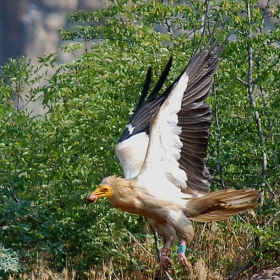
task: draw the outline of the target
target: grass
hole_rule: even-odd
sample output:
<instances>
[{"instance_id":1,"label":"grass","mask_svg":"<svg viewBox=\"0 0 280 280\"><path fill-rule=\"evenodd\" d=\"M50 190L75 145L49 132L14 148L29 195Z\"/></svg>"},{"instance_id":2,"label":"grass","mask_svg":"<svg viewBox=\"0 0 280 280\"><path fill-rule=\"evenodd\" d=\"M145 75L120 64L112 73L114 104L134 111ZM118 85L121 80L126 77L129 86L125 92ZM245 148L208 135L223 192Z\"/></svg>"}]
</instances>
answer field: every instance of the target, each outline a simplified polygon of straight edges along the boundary
<instances>
[{"instance_id":1,"label":"grass","mask_svg":"<svg viewBox=\"0 0 280 280\"><path fill-rule=\"evenodd\" d=\"M233 220L230 220L217 223L201 224L195 224L197 234L195 238L188 247L188 263L182 268L177 262L176 248L173 248L171 256L174 262L171 275L172 279L182 280L186 279L197 280L213 280L232 279L226 277L236 274L235 280L242 280L249 279L253 275L265 268L267 268L264 262L248 265L254 257L254 240L250 231L240 223L239 226ZM138 279L145 280L153 280L166 279L163 272L160 268L157 259L146 252L132 239L128 246L132 247L131 256L130 260L120 259L108 256L108 261L103 260L103 264L98 266L93 266L86 271L80 274L70 268L65 268L60 272L53 271L44 259L38 259L37 264L28 272L10 275L8 279L13 280L19 279L24 280L31 280L35 279L44 280L72 280L76 279L107 280L115 279L122 280ZM149 238L144 242L147 250L155 252L153 238ZM243 273L237 273L243 268L245 268ZM252 215L249 219L255 219ZM126 248L120 248L120 250L126 250ZM270 267L272 262L269 262Z\"/></svg>"}]
</instances>

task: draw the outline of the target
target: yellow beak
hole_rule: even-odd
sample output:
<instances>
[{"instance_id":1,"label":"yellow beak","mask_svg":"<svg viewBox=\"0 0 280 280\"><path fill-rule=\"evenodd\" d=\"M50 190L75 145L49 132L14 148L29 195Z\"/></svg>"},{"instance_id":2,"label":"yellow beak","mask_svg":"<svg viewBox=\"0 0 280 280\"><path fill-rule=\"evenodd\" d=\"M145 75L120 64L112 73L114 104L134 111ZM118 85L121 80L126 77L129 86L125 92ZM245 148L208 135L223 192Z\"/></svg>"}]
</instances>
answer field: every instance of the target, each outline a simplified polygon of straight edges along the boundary
<instances>
[{"instance_id":1,"label":"yellow beak","mask_svg":"<svg viewBox=\"0 0 280 280\"><path fill-rule=\"evenodd\" d=\"M92 203L96 203L96 202L98 198L98 196L93 193L95 192L92 193L89 195L87 197L88 202Z\"/></svg>"},{"instance_id":2,"label":"yellow beak","mask_svg":"<svg viewBox=\"0 0 280 280\"><path fill-rule=\"evenodd\" d=\"M108 197L113 196L114 192L112 188L113 187L102 185L101 185L93 192L87 197L87 199L90 203L94 203L96 202L98 198L104 197Z\"/></svg>"},{"instance_id":3,"label":"yellow beak","mask_svg":"<svg viewBox=\"0 0 280 280\"><path fill-rule=\"evenodd\" d=\"M90 203L96 203L96 201L97 201L99 197L103 197L105 196L104 192L101 192L103 191L99 189L101 188L98 188L88 196L87 199Z\"/></svg>"}]
</instances>

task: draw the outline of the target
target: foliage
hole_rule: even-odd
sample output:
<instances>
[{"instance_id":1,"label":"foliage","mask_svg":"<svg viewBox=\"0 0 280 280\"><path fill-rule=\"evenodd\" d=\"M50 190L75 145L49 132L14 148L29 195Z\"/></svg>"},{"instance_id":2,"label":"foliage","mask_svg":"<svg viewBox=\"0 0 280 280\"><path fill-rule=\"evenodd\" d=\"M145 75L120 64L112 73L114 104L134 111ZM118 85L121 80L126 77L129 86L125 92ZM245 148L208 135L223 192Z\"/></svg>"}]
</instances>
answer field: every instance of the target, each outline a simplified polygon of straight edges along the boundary
<instances>
[{"instance_id":1,"label":"foliage","mask_svg":"<svg viewBox=\"0 0 280 280\"><path fill-rule=\"evenodd\" d=\"M16 272L20 269L19 264L18 258L16 257L14 253L11 252L11 250L7 249L0 243L0 274L1 276L1 271L7 272L8 271L12 272Z\"/></svg>"},{"instance_id":2,"label":"foliage","mask_svg":"<svg viewBox=\"0 0 280 280\"><path fill-rule=\"evenodd\" d=\"M264 17L279 17L279 7L263 7L263 13L254 1L214 1L211 7L200 1L176 2L165 3L154 1L128 1L122 0L95 12L68 13L68 18L74 25L73 30L59 30L65 40L80 40L84 43L69 43L63 51L73 53L73 60L57 66L57 54L50 54L39 57L36 68L27 57L9 60L2 68L5 77L0 81L0 151L2 160L0 164L0 211L1 241L6 248L11 248L19 257L23 271L32 270L38 259L43 260L49 268L59 272L66 267L77 271L79 279L86 278L91 268L97 271L111 264L116 276L145 271L147 277L153 277L158 269L155 259L147 262L147 256L138 245L131 246L131 233L155 255L155 250L150 229L142 218L124 213L110 207L105 200L93 206L86 203L85 198L103 176L110 174L122 175L121 170L114 156L114 147L139 97L148 67L152 66L155 78L159 75L171 55L175 58L169 79L169 83L180 73L201 40L203 46L215 26L227 26L226 32L231 34L216 78L212 96L209 100L213 110L213 127L211 131L208 166L213 174L213 189L228 187L244 188L251 187L261 190L264 194L264 205L255 210L256 216L243 214L227 222L220 222L215 230L210 224L206 234L203 230L204 225L196 225L197 232L204 232L190 245L188 270L189 274L201 258L208 268L208 279L214 270L221 271L221 278L250 265L272 264L279 253L279 169L280 134L279 95L279 48L276 47L280 32L277 28L265 32ZM37 100L41 101L47 113L41 116L35 116L26 109L26 105ZM176 279L182 279L183 270L175 266ZM77 57L77 51L85 47L86 51ZM206 25L206 36L202 37L202 28Z\"/></svg>"}]
</instances>

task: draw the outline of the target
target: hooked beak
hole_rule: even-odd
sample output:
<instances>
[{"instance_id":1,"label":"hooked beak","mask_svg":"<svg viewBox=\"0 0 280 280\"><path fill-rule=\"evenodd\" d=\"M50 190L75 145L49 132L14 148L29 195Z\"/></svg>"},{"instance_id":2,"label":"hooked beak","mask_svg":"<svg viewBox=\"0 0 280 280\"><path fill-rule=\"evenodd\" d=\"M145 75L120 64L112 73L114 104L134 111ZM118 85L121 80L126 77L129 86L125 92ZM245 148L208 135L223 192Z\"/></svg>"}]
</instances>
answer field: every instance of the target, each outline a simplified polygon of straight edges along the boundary
<instances>
[{"instance_id":1,"label":"hooked beak","mask_svg":"<svg viewBox=\"0 0 280 280\"><path fill-rule=\"evenodd\" d=\"M97 188L96 190L89 195L87 197L88 202L92 203L96 203L97 199L98 201L99 196L101 193L99 189Z\"/></svg>"},{"instance_id":2,"label":"hooked beak","mask_svg":"<svg viewBox=\"0 0 280 280\"><path fill-rule=\"evenodd\" d=\"M91 193L91 194L87 196L87 201L91 203L96 203L96 202L98 198L98 196L93 193Z\"/></svg>"},{"instance_id":3,"label":"hooked beak","mask_svg":"<svg viewBox=\"0 0 280 280\"><path fill-rule=\"evenodd\" d=\"M100 185L97 189L88 196L87 199L90 203L96 203L97 199L103 197L110 197L114 195L114 191L112 187L110 186L104 185Z\"/></svg>"}]
</instances>

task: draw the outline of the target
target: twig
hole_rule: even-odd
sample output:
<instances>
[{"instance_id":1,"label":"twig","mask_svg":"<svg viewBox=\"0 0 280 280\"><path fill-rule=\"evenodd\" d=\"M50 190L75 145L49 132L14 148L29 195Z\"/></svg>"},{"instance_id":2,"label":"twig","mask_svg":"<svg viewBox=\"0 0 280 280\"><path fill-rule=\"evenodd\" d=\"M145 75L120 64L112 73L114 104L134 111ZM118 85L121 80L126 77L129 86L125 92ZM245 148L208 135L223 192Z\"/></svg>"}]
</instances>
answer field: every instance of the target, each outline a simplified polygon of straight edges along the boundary
<instances>
[{"instance_id":1,"label":"twig","mask_svg":"<svg viewBox=\"0 0 280 280\"><path fill-rule=\"evenodd\" d=\"M109 231L110 235L112 238L112 242L114 246L116 249L117 250L119 251L120 250L114 241L113 236L113 235L112 231L108 223L105 221L105 223Z\"/></svg>"},{"instance_id":2,"label":"twig","mask_svg":"<svg viewBox=\"0 0 280 280\"><path fill-rule=\"evenodd\" d=\"M262 179L263 183L261 184L265 185L267 172L267 157L266 152L263 151L262 156Z\"/></svg>"},{"instance_id":3,"label":"twig","mask_svg":"<svg viewBox=\"0 0 280 280\"><path fill-rule=\"evenodd\" d=\"M256 83L263 78L266 74L270 72L270 70L278 64L279 64L279 60L277 60L265 70L254 80L253 79L253 83Z\"/></svg>"},{"instance_id":4,"label":"twig","mask_svg":"<svg viewBox=\"0 0 280 280\"><path fill-rule=\"evenodd\" d=\"M266 227L273 222L280 213L280 210L279 210L266 222L265 223L263 226L264 229Z\"/></svg>"},{"instance_id":5,"label":"twig","mask_svg":"<svg viewBox=\"0 0 280 280\"><path fill-rule=\"evenodd\" d=\"M223 189L227 189L226 188L223 177L223 166L221 162L221 143L222 139L221 134L221 129L219 123L219 119L218 114L219 110L217 102L217 98L216 89L214 85L213 84L213 88L215 99L215 122L216 124L218 137L217 138L217 144L218 162L218 170L220 177L220 182Z\"/></svg>"},{"instance_id":6,"label":"twig","mask_svg":"<svg viewBox=\"0 0 280 280\"><path fill-rule=\"evenodd\" d=\"M237 77L236 78L237 80L242 83L246 86L248 86L248 83L242 80L241 78Z\"/></svg>"},{"instance_id":7,"label":"twig","mask_svg":"<svg viewBox=\"0 0 280 280\"><path fill-rule=\"evenodd\" d=\"M254 110L254 114L255 120L257 126L259 138L260 140L260 144L263 144L264 140L264 138L261 121L259 114L256 108L256 105L253 93L253 83L254 85L253 76L253 49L249 41L247 45L248 59L248 80L247 84L250 103L252 106ZM263 186L265 183L267 168L267 156L265 151L263 149L262 154L262 170ZM247 13L248 29L247 36L250 40L251 36L251 7L249 2L247 2Z\"/></svg>"},{"instance_id":8,"label":"twig","mask_svg":"<svg viewBox=\"0 0 280 280\"><path fill-rule=\"evenodd\" d=\"M127 27L125 23L124 17L123 16L121 12L120 14L120 18L123 25L126 31L128 38L130 38L130 35ZM133 47L131 41L132 40L128 40L129 47L130 47L133 52ZM116 6L117 6L119 5L117 1L118 0L114 0Z\"/></svg>"},{"instance_id":9,"label":"twig","mask_svg":"<svg viewBox=\"0 0 280 280\"><path fill-rule=\"evenodd\" d=\"M14 192L10 186L5 187L7 188L10 193L11 193L13 198L16 203L20 202L19 201L19 200Z\"/></svg>"},{"instance_id":10,"label":"twig","mask_svg":"<svg viewBox=\"0 0 280 280\"><path fill-rule=\"evenodd\" d=\"M172 23L169 22L169 20L165 19L165 22L163 24L165 28L166 28L169 33L173 34Z\"/></svg>"},{"instance_id":11,"label":"twig","mask_svg":"<svg viewBox=\"0 0 280 280\"><path fill-rule=\"evenodd\" d=\"M248 248L252 245L252 242L250 242L245 249L239 256L236 262L235 263L233 268L229 276L225 278L224 279L224 280L228 280L233 279L238 275L239 275L240 271L239 273L240 270L236 271L236 270L239 266L242 259L247 252Z\"/></svg>"},{"instance_id":12,"label":"twig","mask_svg":"<svg viewBox=\"0 0 280 280\"><path fill-rule=\"evenodd\" d=\"M268 186L268 189L271 194L272 194L273 198L277 197L276 196L276 195L269 183L268 183L266 179L264 179L265 184Z\"/></svg>"},{"instance_id":13,"label":"twig","mask_svg":"<svg viewBox=\"0 0 280 280\"><path fill-rule=\"evenodd\" d=\"M152 227L153 233L154 233L154 237L156 248L158 259L159 263L160 261L160 249L158 235L157 231Z\"/></svg>"},{"instance_id":14,"label":"twig","mask_svg":"<svg viewBox=\"0 0 280 280\"><path fill-rule=\"evenodd\" d=\"M114 277L118 280L120 280L120 277L119 279L115 273L114 271L113 273Z\"/></svg>"},{"instance_id":15,"label":"twig","mask_svg":"<svg viewBox=\"0 0 280 280\"><path fill-rule=\"evenodd\" d=\"M249 41L247 45L248 59L248 78L247 76L248 82L247 80L248 91L250 102L250 103L254 109L255 120L257 125L260 140L263 141L263 135L261 123L258 111L256 109L256 105L255 100L253 94L253 76L252 78L253 72L253 50L251 45ZM251 18L250 3L247 3L247 9L248 27L249 25L247 36L250 40L251 36L251 32L250 28L251 24Z\"/></svg>"},{"instance_id":16,"label":"twig","mask_svg":"<svg viewBox=\"0 0 280 280\"><path fill-rule=\"evenodd\" d=\"M159 243L158 234L156 230L152 227L154 235L154 236L156 247L158 258L159 263L160 261L160 250ZM165 269L164 272L164 273L168 280L173 280L169 274Z\"/></svg>"},{"instance_id":17,"label":"twig","mask_svg":"<svg viewBox=\"0 0 280 280\"><path fill-rule=\"evenodd\" d=\"M260 86L260 91L261 93L264 106L265 108L267 105L266 94L262 84ZM272 127L273 127L271 118L269 116L268 121L269 130L272 131ZM259 64L258 65L259 67Z\"/></svg>"},{"instance_id":18,"label":"twig","mask_svg":"<svg viewBox=\"0 0 280 280\"><path fill-rule=\"evenodd\" d=\"M256 263L255 262L259 260L260 259L260 255L256 255L252 257L250 261L237 271L235 271L231 272L229 276L223 279L226 280L232 280L238 276L240 274L247 270L252 266ZM245 255L245 253L252 244L253 242L252 240L247 246L246 248L237 262L235 267L236 267L241 258L241 257ZM259 248L260 244L260 241L258 236L257 235L254 239L255 247L258 248Z\"/></svg>"},{"instance_id":19,"label":"twig","mask_svg":"<svg viewBox=\"0 0 280 280\"><path fill-rule=\"evenodd\" d=\"M156 256L149 252L137 239L125 226L122 222L121 222L123 226L126 230L129 235L130 235L136 244L140 247L149 255L154 258L156 258Z\"/></svg>"},{"instance_id":20,"label":"twig","mask_svg":"<svg viewBox=\"0 0 280 280\"><path fill-rule=\"evenodd\" d=\"M84 39L85 53L88 53L87 42L86 36Z\"/></svg>"},{"instance_id":21,"label":"twig","mask_svg":"<svg viewBox=\"0 0 280 280\"><path fill-rule=\"evenodd\" d=\"M238 276L240 274L247 270L252 266L254 265L256 261L258 261L260 257L259 255L254 255L256 256L252 257L250 261L244 266L239 270L230 274L228 277L224 278L224 280L232 280Z\"/></svg>"}]
</instances>

